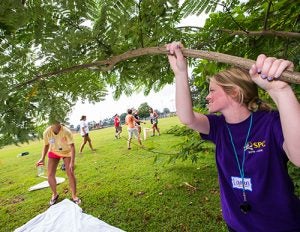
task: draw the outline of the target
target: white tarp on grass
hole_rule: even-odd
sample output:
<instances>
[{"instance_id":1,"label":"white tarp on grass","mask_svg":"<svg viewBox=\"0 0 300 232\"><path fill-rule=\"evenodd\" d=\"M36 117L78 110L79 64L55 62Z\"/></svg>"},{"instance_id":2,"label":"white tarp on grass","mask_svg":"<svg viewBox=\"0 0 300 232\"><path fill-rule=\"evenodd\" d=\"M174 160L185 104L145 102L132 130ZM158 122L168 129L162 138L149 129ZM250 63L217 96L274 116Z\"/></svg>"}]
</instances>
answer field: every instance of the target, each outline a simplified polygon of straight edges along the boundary
<instances>
[{"instance_id":1,"label":"white tarp on grass","mask_svg":"<svg viewBox=\"0 0 300 232\"><path fill-rule=\"evenodd\" d=\"M108 224L90 215L83 213L81 208L68 199L64 199L64 200L52 206L46 211L38 215L32 219L22 226L16 229L15 232L124 232L123 230L119 229Z\"/></svg>"},{"instance_id":2,"label":"white tarp on grass","mask_svg":"<svg viewBox=\"0 0 300 232\"><path fill-rule=\"evenodd\" d=\"M44 181L40 183L30 187L28 190L31 191L37 190L49 187L49 185L48 180ZM65 180L65 178L61 177L55 177L56 179L56 183L57 185L64 182ZM40 177L42 177L47 179L47 177L43 176Z\"/></svg>"}]
</instances>

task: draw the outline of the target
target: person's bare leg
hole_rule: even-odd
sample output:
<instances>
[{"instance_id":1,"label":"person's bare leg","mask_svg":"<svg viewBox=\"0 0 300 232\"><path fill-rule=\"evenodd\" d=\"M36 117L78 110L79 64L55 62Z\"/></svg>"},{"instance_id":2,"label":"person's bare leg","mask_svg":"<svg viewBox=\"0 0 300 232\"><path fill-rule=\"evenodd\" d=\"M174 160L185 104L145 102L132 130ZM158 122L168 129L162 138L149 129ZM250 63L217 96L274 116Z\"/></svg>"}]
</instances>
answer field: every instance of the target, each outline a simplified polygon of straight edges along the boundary
<instances>
[{"instance_id":1,"label":"person's bare leg","mask_svg":"<svg viewBox=\"0 0 300 232\"><path fill-rule=\"evenodd\" d=\"M66 171L69 181L69 185L71 192L72 199L74 200L78 198L76 194L77 194L76 189L76 176L75 178L74 169L72 173L69 167L71 160L71 158L67 157L68 158L64 158L65 168L66 166Z\"/></svg>"},{"instance_id":2,"label":"person's bare leg","mask_svg":"<svg viewBox=\"0 0 300 232\"><path fill-rule=\"evenodd\" d=\"M84 147L87 142L87 137L83 137L84 141L83 139L83 142L80 147L80 153L82 153Z\"/></svg>"},{"instance_id":3,"label":"person's bare leg","mask_svg":"<svg viewBox=\"0 0 300 232\"><path fill-rule=\"evenodd\" d=\"M90 149L93 151L95 151L95 150L92 145L90 137L88 135L87 140L89 144Z\"/></svg>"},{"instance_id":4,"label":"person's bare leg","mask_svg":"<svg viewBox=\"0 0 300 232\"><path fill-rule=\"evenodd\" d=\"M138 135L138 143L142 146L140 135Z\"/></svg>"},{"instance_id":5,"label":"person's bare leg","mask_svg":"<svg viewBox=\"0 0 300 232\"><path fill-rule=\"evenodd\" d=\"M55 175L56 175L56 171L59 161L59 159L49 158L48 161L48 182L52 191L52 199L56 197L58 195L57 193L56 184L57 186Z\"/></svg>"},{"instance_id":6,"label":"person's bare leg","mask_svg":"<svg viewBox=\"0 0 300 232\"><path fill-rule=\"evenodd\" d=\"M158 135L160 135L160 131L157 125L157 123L155 127L158 133Z\"/></svg>"},{"instance_id":7,"label":"person's bare leg","mask_svg":"<svg viewBox=\"0 0 300 232\"><path fill-rule=\"evenodd\" d=\"M128 149L131 149L130 145L131 143L131 139L133 138L128 138L128 143L127 141L128 145Z\"/></svg>"}]
</instances>

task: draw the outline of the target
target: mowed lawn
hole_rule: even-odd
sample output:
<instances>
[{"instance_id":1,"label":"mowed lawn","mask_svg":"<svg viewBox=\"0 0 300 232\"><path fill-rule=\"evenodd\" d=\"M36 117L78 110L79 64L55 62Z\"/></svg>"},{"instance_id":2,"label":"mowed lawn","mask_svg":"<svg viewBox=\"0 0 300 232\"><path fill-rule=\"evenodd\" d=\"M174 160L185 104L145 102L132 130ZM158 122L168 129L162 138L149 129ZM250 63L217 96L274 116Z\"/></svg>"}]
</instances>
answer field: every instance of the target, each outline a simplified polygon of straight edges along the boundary
<instances>
[{"instance_id":1,"label":"mowed lawn","mask_svg":"<svg viewBox=\"0 0 300 232\"><path fill-rule=\"evenodd\" d=\"M167 162L171 156L179 152L178 143L186 140L188 138L166 134L167 130L180 123L177 117L159 119L159 126L161 130L161 136L149 137L143 142L144 147L140 147L134 138L131 150L127 150L127 131L124 125L121 139L114 139L114 127L91 131L90 136L96 149L95 153L91 152L88 146L85 147L83 154L76 155L76 167L75 171L78 185L78 194L82 201L81 207L84 212L126 231L151 231L155 232L166 231L227 231L222 218L219 199L219 191L214 157L213 153L203 152L198 162L194 165L190 160L186 161ZM48 188L31 192L27 189L45 179L37 177L36 162L40 157L43 144L41 140L18 146L11 145L1 149L0 158L0 231L13 231L37 215L47 210L52 191ZM67 180L58 186L58 191L60 195L59 201L70 198L70 194ZM77 152L81 142L80 134L75 134L74 136ZM58 168L57 176L66 177L66 173ZM18 154L26 151L30 153L26 156L17 157ZM151 127L150 123L148 122L142 127Z\"/></svg>"}]
</instances>

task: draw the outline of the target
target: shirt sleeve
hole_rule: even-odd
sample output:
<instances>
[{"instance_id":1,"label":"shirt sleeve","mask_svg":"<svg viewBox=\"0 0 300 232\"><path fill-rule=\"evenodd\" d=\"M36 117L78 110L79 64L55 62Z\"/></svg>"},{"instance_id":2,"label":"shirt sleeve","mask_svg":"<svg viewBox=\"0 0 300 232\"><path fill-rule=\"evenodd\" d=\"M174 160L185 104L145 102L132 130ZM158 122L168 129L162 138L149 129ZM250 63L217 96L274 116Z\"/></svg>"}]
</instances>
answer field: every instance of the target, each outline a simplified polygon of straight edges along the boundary
<instances>
[{"instance_id":1,"label":"shirt sleeve","mask_svg":"<svg viewBox=\"0 0 300 232\"><path fill-rule=\"evenodd\" d=\"M85 126L84 121L81 121L80 124L81 129L83 129Z\"/></svg>"},{"instance_id":2,"label":"shirt sleeve","mask_svg":"<svg viewBox=\"0 0 300 232\"><path fill-rule=\"evenodd\" d=\"M209 129L209 134L206 134L200 133L200 135L203 140L207 140L210 141L215 142L217 138L217 131L218 125L220 122L220 118L222 117L217 115L211 114L207 115L206 115L209 121L210 131Z\"/></svg>"},{"instance_id":3,"label":"shirt sleeve","mask_svg":"<svg viewBox=\"0 0 300 232\"><path fill-rule=\"evenodd\" d=\"M284 151L283 147L284 139L283 133L281 125L280 116L278 111L275 111L271 113L273 114L272 121L272 132L274 139L277 142L274 144L278 144L279 148L283 150L281 151Z\"/></svg>"},{"instance_id":4,"label":"shirt sleeve","mask_svg":"<svg viewBox=\"0 0 300 232\"><path fill-rule=\"evenodd\" d=\"M48 134L48 130L45 130L43 133L43 139L45 147L47 145L49 145L49 140L48 136L49 138Z\"/></svg>"}]
</instances>

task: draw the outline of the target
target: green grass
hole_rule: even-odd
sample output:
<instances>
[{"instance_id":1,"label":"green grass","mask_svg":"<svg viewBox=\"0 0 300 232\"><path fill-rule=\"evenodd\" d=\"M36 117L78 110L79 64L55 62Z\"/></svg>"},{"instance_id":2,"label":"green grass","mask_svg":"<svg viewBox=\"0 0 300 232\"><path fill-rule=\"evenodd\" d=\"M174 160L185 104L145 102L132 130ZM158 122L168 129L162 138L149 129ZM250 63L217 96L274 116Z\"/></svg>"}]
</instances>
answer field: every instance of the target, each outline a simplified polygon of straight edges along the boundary
<instances>
[{"instance_id":1,"label":"green grass","mask_svg":"<svg viewBox=\"0 0 300 232\"><path fill-rule=\"evenodd\" d=\"M133 140L132 150L128 151L126 143L127 131L123 126L122 138L118 140L114 139L114 128L107 128L89 132L97 151L93 154L89 148L85 147L83 154L76 156L76 173L78 194L82 200L81 208L86 213L126 231L227 231L222 219L219 200L219 193L215 163L213 154L203 153L197 164L193 164L189 161L182 162L178 160L174 163L168 163L171 154L178 152L175 146L178 142L182 142L184 138L164 133L179 122L177 117L164 119L160 119L159 124L162 135L148 138L143 143L146 148L142 148L137 145L137 140ZM42 181L40 177L35 176L37 172L35 164L40 157L43 141L35 141L28 144L24 144L20 146L8 146L1 150L0 157L0 231L13 231L37 215L47 210L51 193L50 188L29 192L27 188ZM71 197L67 181L57 186L60 196L60 200ZM76 147L78 151L81 141L80 134L74 135ZM29 155L17 158L17 154L28 150ZM58 169L57 176L66 177L66 173ZM158 159L154 162L156 155ZM150 127L149 122L146 126Z\"/></svg>"}]
</instances>

